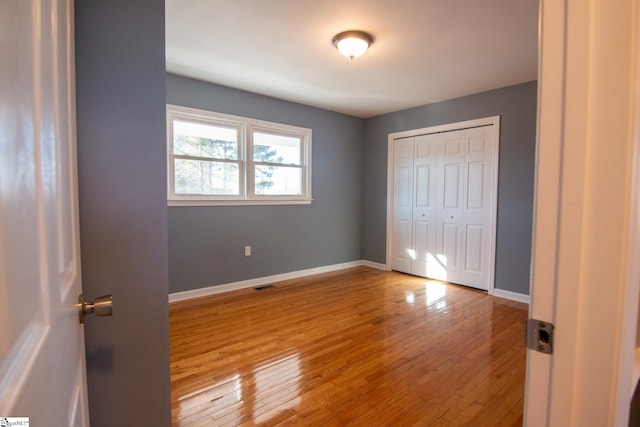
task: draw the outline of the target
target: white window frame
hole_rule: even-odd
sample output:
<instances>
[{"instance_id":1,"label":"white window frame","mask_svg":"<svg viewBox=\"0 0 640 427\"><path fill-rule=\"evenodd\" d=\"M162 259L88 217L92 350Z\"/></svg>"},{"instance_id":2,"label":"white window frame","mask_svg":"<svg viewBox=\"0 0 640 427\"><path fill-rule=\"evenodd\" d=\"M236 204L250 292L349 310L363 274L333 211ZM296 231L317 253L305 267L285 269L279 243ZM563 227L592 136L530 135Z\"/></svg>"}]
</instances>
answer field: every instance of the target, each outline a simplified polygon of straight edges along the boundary
<instances>
[{"instance_id":1,"label":"white window frame","mask_svg":"<svg viewBox=\"0 0 640 427\"><path fill-rule=\"evenodd\" d=\"M292 204L308 204L312 203L311 188L311 153L312 133L311 129L220 113L169 104L167 104L167 192L168 206L205 206L228 205L269 205ZM175 119L201 124L236 128L238 132L238 158L240 195L208 195L192 194L188 195L175 193L175 178L174 161L176 156L173 152L173 123ZM289 137L299 138L301 142L301 154L300 165L269 163L275 166L294 167L302 169L301 195L255 195L255 181L254 176L255 164L253 158L253 132L259 132Z\"/></svg>"}]
</instances>

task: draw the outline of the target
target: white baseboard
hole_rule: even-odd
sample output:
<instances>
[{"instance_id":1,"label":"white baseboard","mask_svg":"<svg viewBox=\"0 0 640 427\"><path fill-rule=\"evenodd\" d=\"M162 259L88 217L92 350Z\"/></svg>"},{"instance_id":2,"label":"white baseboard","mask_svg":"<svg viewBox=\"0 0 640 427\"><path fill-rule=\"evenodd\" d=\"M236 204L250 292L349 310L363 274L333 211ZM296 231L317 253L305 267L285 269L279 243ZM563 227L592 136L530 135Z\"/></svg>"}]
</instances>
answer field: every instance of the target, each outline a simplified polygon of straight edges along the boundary
<instances>
[{"instance_id":1,"label":"white baseboard","mask_svg":"<svg viewBox=\"0 0 640 427\"><path fill-rule=\"evenodd\" d=\"M225 284L211 286L203 288L172 293L169 294L169 303L181 301L228 292L243 289L263 286L272 283L346 269L360 266L364 266L385 271L389 270L386 264L378 263L366 260L358 260L344 263L325 266L268 276ZM498 297L508 299L528 304L530 303L530 296L528 295L494 288L489 294Z\"/></svg>"},{"instance_id":2,"label":"white baseboard","mask_svg":"<svg viewBox=\"0 0 640 427\"><path fill-rule=\"evenodd\" d=\"M385 271L389 271L390 270L387 266L386 264L378 263L366 260L362 260L362 265L368 267L376 269Z\"/></svg>"},{"instance_id":3,"label":"white baseboard","mask_svg":"<svg viewBox=\"0 0 640 427\"><path fill-rule=\"evenodd\" d=\"M489 293L492 295L498 297L512 300L528 304L530 304L530 296L525 294L518 293L510 291L498 289L494 288L492 292Z\"/></svg>"},{"instance_id":4,"label":"white baseboard","mask_svg":"<svg viewBox=\"0 0 640 427\"><path fill-rule=\"evenodd\" d=\"M319 274L351 268L365 265L374 268L379 265L383 266L386 270L384 264L371 263L368 261L358 260L344 263L302 270L263 277L225 284L212 286L191 290L172 293L169 294L169 303L207 296L248 288L257 287L276 282L304 277Z\"/></svg>"}]
</instances>

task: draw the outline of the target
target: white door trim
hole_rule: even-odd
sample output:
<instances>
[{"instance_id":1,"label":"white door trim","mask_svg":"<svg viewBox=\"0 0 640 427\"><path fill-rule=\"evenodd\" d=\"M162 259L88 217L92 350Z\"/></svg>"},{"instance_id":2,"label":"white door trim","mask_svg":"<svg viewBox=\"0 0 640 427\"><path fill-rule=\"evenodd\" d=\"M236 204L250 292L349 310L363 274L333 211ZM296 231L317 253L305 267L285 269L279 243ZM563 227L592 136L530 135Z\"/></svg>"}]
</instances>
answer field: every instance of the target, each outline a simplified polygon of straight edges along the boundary
<instances>
[{"instance_id":1,"label":"white door trim","mask_svg":"<svg viewBox=\"0 0 640 427\"><path fill-rule=\"evenodd\" d=\"M636 27L635 42L635 90L633 95L634 99L631 112L633 125L633 140L631 173L628 244L626 266L624 305L622 315L623 319L633 319L630 321L624 322L622 326L622 339L621 346L623 350L620 355L618 378L616 413L616 425L626 425L630 408L630 399L640 378L640 351L637 347L639 321L640 281L640 230L640 31L636 30L640 22L640 6L636 2L635 29Z\"/></svg>"},{"instance_id":2,"label":"white door trim","mask_svg":"<svg viewBox=\"0 0 640 427\"><path fill-rule=\"evenodd\" d=\"M638 112L638 0L543 0L541 4L539 92L531 302L530 317L555 323L554 354L550 356L528 350L524 423L528 426L627 426L633 377L631 360L635 355L640 280L637 261L640 256L637 216L640 211L638 196Z\"/></svg>"},{"instance_id":3,"label":"white door trim","mask_svg":"<svg viewBox=\"0 0 640 427\"><path fill-rule=\"evenodd\" d=\"M499 144L500 116L492 116L483 118L416 129L397 132L388 134L387 177L387 198L386 269L391 270L392 257L393 225L394 176L394 140L400 138L466 129L476 127L493 125L495 128L494 136L495 140L494 147L494 173L491 179L493 180L494 194L491 219L492 229L490 238L491 244L491 257L489 279L489 285L488 292L492 295L495 288L495 263L496 241L497 213L499 156Z\"/></svg>"}]
</instances>

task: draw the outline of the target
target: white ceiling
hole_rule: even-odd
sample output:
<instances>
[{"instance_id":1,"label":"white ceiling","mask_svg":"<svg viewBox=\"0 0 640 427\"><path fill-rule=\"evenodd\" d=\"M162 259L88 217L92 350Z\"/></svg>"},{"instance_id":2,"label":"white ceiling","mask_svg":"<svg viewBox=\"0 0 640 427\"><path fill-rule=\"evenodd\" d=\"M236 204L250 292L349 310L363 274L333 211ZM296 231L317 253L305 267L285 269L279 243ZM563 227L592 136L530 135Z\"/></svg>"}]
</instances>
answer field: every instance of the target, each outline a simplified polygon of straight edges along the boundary
<instances>
[{"instance_id":1,"label":"white ceiling","mask_svg":"<svg viewBox=\"0 0 640 427\"><path fill-rule=\"evenodd\" d=\"M537 0L166 0L166 64L169 72L274 97L340 112L364 118L537 79ZM364 30L374 35L375 41L367 53L353 61L344 57L331 45L334 34L351 29Z\"/></svg>"}]
</instances>

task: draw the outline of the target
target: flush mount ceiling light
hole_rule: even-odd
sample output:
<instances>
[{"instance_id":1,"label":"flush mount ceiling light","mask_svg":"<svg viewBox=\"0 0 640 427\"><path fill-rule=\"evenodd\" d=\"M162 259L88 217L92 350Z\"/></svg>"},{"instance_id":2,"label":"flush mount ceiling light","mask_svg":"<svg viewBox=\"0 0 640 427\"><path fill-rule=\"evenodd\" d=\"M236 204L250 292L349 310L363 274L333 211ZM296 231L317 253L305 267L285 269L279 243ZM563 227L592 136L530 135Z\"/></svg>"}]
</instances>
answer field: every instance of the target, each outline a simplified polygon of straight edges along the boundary
<instances>
[{"instance_id":1,"label":"flush mount ceiling light","mask_svg":"<svg viewBox=\"0 0 640 427\"><path fill-rule=\"evenodd\" d=\"M373 42L373 36L366 32L354 30L338 33L333 39L333 44L341 54L353 60L355 58L360 56L366 52Z\"/></svg>"}]
</instances>

